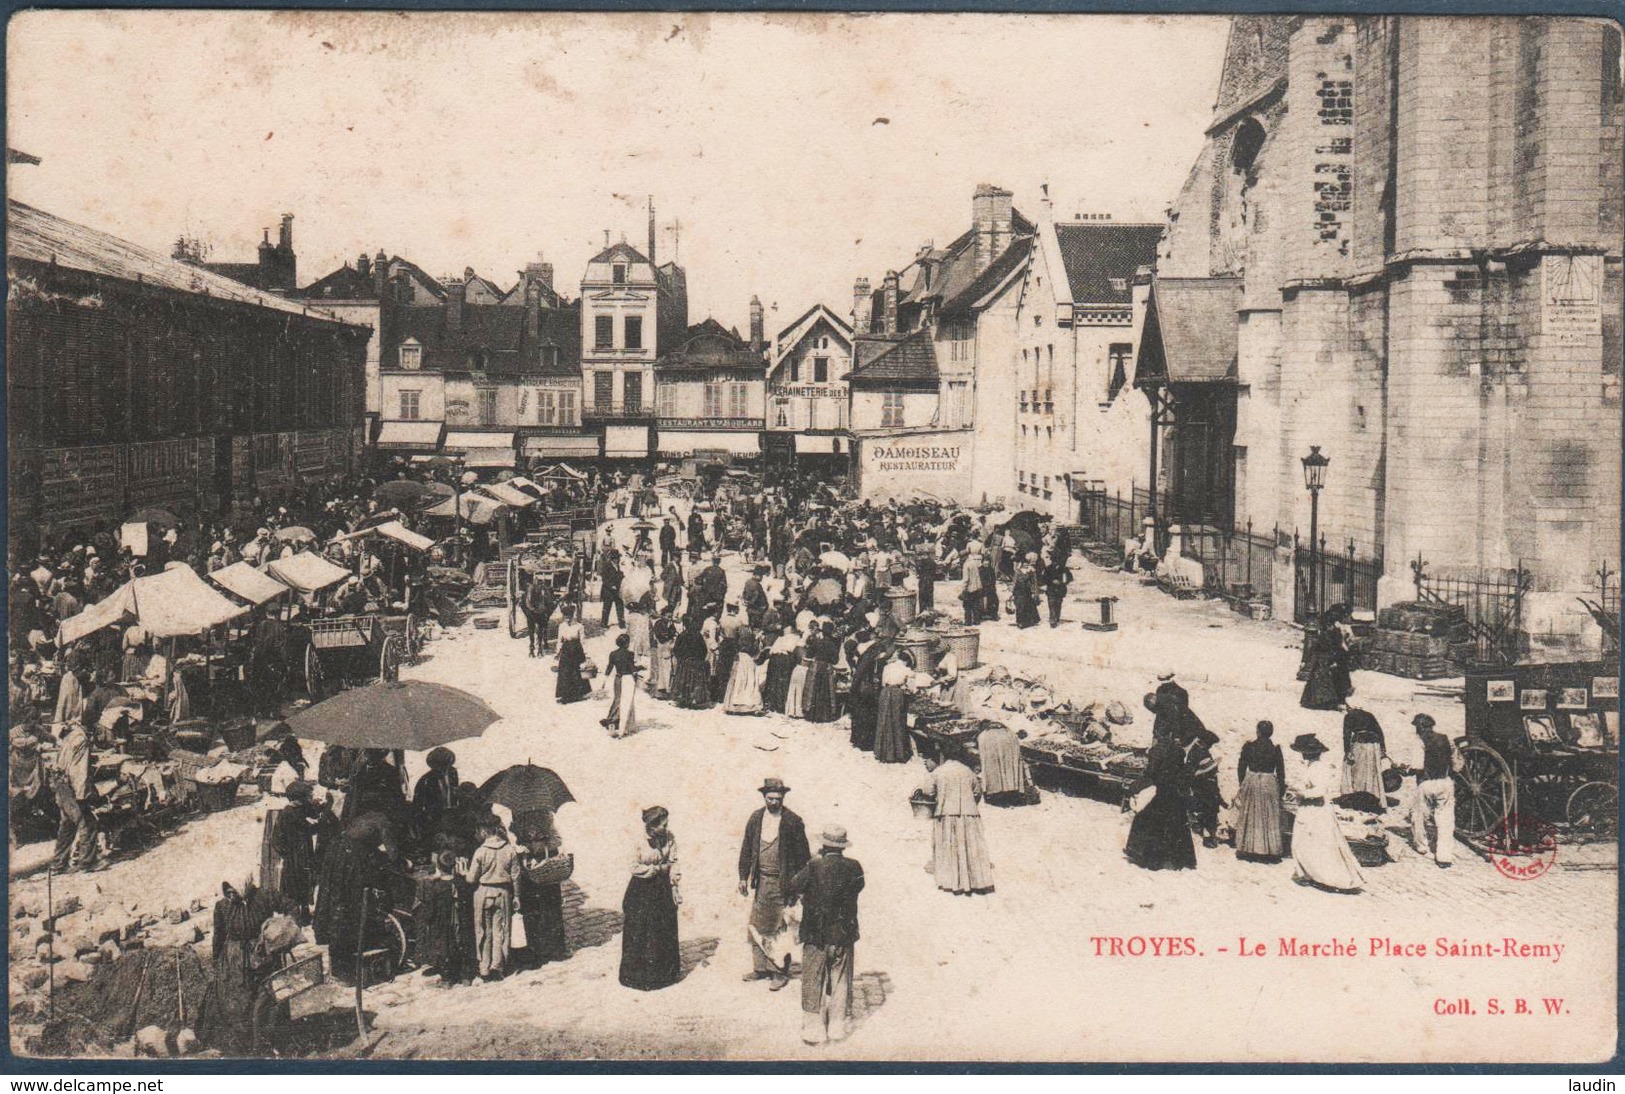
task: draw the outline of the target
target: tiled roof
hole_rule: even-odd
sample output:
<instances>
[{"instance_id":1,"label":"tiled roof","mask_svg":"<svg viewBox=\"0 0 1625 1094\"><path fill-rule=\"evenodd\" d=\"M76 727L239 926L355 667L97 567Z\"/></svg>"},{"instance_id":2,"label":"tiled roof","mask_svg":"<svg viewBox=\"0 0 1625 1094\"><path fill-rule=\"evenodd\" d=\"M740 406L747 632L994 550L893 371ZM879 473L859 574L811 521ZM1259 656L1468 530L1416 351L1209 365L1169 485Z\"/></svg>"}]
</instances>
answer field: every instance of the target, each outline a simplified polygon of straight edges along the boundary
<instances>
[{"instance_id":1,"label":"tiled roof","mask_svg":"<svg viewBox=\"0 0 1625 1094\"><path fill-rule=\"evenodd\" d=\"M919 331L899 340L881 340L861 338L854 344L854 367L847 377L852 383L882 386L892 383L936 383L939 376L932 339L929 331Z\"/></svg>"},{"instance_id":2,"label":"tiled roof","mask_svg":"<svg viewBox=\"0 0 1625 1094\"><path fill-rule=\"evenodd\" d=\"M766 362L762 354L754 349L735 332L723 326L712 317L688 328L686 339L678 351L660 356L656 366L659 371L699 371L719 369L746 369L754 371L765 371Z\"/></svg>"},{"instance_id":3,"label":"tiled roof","mask_svg":"<svg viewBox=\"0 0 1625 1094\"><path fill-rule=\"evenodd\" d=\"M400 308L392 325L394 348L413 338L423 347L422 367L429 371L462 372L478 368L482 357L487 376L580 376L580 318L578 306L540 309L537 339L530 341L525 336L526 309L495 304L464 306L462 326L455 328L449 324L449 309L441 305ZM558 349L556 356L540 352L544 346Z\"/></svg>"},{"instance_id":4,"label":"tiled roof","mask_svg":"<svg viewBox=\"0 0 1625 1094\"><path fill-rule=\"evenodd\" d=\"M319 279L300 291L301 296L314 299L327 298L346 300L376 300L378 296L375 278L370 274L364 274L347 264Z\"/></svg>"},{"instance_id":5,"label":"tiled roof","mask_svg":"<svg viewBox=\"0 0 1625 1094\"><path fill-rule=\"evenodd\" d=\"M649 259L623 240L611 246L600 252L589 261L593 263L623 261L638 263L648 263Z\"/></svg>"},{"instance_id":6,"label":"tiled roof","mask_svg":"<svg viewBox=\"0 0 1625 1094\"><path fill-rule=\"evenodd\" d=\"M1135 370L1136 387L1165 383L1221 383L1235 379L1238 349L1238 309L1242 300L1241 278L1159 278L1153 282Z\"/></svg>"},{"instance_id":7,"label":"tiled roof","mask_svg":"<svg viewBox=\"0 0 1625 1094\"><path fill-rule=\"evenodd\" d=\"M100 231L52 215L8 199L8 258L29 260L170 289L261 306L285 312L332 319L330 315L277 295L261 291L240 281L174 259Z\"/></svg>"},{"instance_id":8,"label":"tiled roof","mask_svg":"<svg viewBox=\"0 0 1625 1094\"><path fill-rule=\"evenodd\" d=\"M1163 228L1161 224L1135 224L1104 221L1062 222L1054 224L1073 302L1087 304L1126 304L1132 301L1132 284L1137 268L1154 264Z\"/></svg>"},{"instance_id":9,"label":"tiled roof","mask_svg":"<svg viewBox=\"0 0 1625 1094\"><path fill-rule=\"evenodd\" d=\"M974 278L958 292L944 301L941 311L944 316L968 313L976 302L996 287L1028 258L1032 236L1018 236L1003 253L996 258L982 274Z\"/></svg>"}]
</instances>

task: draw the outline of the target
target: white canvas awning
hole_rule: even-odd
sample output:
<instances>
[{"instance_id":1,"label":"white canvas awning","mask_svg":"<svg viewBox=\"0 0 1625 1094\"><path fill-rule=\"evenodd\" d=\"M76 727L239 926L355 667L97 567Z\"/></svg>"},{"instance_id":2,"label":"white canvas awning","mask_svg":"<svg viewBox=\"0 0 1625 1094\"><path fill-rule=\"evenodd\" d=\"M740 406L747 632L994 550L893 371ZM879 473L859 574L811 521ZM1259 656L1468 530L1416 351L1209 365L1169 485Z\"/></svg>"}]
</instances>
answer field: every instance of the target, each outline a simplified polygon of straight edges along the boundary
<instances>
[{"instance_id":1,"label":"white canvas awning","mask_svg":"<svg viewBox=\"0 0 1625 1094\"><path fill-rule=\"evenodd\" d=\"M502 503L518 508L523 508L535 504L537 499L529 494L507 483L493 483L477 486L478 490Z\"/></svg>"},{"instance_id":2,"label":"white canvas awning","mask_svg":"<svg viewBox=\"0 0 1625 1094\"><path fill-rule=\"evenodd\" d=\"M433 540L407 528L399 521L390 521L374 527L371 531L419 551L428 551L433 545Z\"/></svg>"},{"instance_id":3,"label":"white canvas awning","mask_svg":"<svg viewBox=\"0 0 1625 1094\"><path fill-rule=\"evenodd\" d=\"M575 434L549 434L524 437L522 443L525 456L595 458L599 455L600 442L597 435Z\"/></svg>"},{"instance_id":4,"label":"white canvas awning","mask_svg":"<svg viewBox=\"0 0 1625 1094\"><path fill-rule=\"evenodd\" d=\"M659 434L659 451L664 456L686 456L705 451L725 452L737 455L754 455L760 453L760 437L758 433L740 431L734 432L720 431L714 432L661 430Z\"/></svg>"},{"instance_id":5,"label":"white canvas awning","mask_svg":"<svg viewBox=\"0 0 1625 1094\"><path fill-rule=\"evenodd\" d=\"M57 642L64 647L102 628L132 619L156 638L198 634L246 613L247 609L233 602L182 563L156 574L138 578L122 587L107 598L61 623Z\"/></svg>"},{"instance_id":6,"label":"white canvas awning","mask_svg":"<svg viewBox=\"0 0 1625 1094\"><path fill-rule=\"evenodd\" d=\"M288 591L287 586L267 576L248 562L241 561L209 574L207 579L255 606L261 605Z\"/></svg>"},{"instance_id":7,"label":"white canvas awning","mask_svg":"<svg viewBox=\"0 0 1625 1094\"><path fill-rule=\"evenodd\" d=\"M350 571L314 553L305 552L271 562L266 571L278 581L301 593L313 593L344 580L350 576Z\"/></svg>"},{"instance_id":8,"label":"white canvas awning","mask_svg":"<svg viewBox=\"0 0 1625 1094\"><path fill-rule=\"evenodd\" d=\"M493 498L475 492L464 492L458 499L463 518L473 523L482 525L491 523L507 506ZM454 517L458 511L453 505L454 499L449 498L425 511L424 515L434 517Z\"/></svg>"},{"instance_id":9,"label":"white canvas awning","mask_svg":"<svg viewBox=\"0 0 1625 1094\"><path fill-rule=\"evenodd\" d=\"M438 449L443 423L439 421L387 421L382 423L376 446L380 449Z\"/></svg>"},{"instance_id":10,"label":"white canvas awning","mask_svg":"<svg viewBox=\"0 0 1625 1094\"><path fill-rule=\"evenodd\" d=\"M649 452L649 429L644 426L607 425L605 429L604 451L605 457L646 457Z\"/></svg>"},{"instance_id":11,"label":"white canvas awning","mask_svg":"<svg viewBox=\"0 0 1625 1094\"><path fill-rule=\"evenodd\" d=\"M479 449L506 448L512 451L514 443L514 432L504 432L453 430L446 433L443 448L448 452L470 451Z\"/></svg>"}]
</instances>

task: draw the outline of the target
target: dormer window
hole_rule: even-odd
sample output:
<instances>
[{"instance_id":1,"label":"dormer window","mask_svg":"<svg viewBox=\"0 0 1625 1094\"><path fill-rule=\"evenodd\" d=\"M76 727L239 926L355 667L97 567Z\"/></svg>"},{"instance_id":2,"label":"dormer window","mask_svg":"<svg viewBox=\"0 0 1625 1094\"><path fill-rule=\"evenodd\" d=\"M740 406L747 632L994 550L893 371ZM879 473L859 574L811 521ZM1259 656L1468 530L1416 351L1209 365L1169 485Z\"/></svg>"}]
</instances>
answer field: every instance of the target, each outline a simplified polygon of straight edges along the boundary
<instances>
[{"instance_id":1,"label":"dormer window","mask_svg":"<svg viewBox=\"0 0 1625 1094\"><path fill-rule=\"evenodd\" d=\"M627 266L622 263L613 264L612 271L612 283L618 286L625 285L627 281Z\"/></svg>"},{"instance_id":2,"label":"dormer window","mask_svg":"<svg viewBox=\"0 0 1625 1094\"><path fill-rule=\"evenodd\" d=\"M1112 290L1116 292L1123 292L1127 290L1127 283L1126 278L1114 277L1109 279Z\"/></svg>"},{"instance_id":3,"label":"dormer window","mask_svg":"<svg viewBox=\"0 0 1625 1094\"><path fill-rule=\"evenodd\" d=\"M410 340L399 347L399 365L402 370L417 370L421 367L422 359L422 347L414 340Z\"/></svg>"}]
</instances>

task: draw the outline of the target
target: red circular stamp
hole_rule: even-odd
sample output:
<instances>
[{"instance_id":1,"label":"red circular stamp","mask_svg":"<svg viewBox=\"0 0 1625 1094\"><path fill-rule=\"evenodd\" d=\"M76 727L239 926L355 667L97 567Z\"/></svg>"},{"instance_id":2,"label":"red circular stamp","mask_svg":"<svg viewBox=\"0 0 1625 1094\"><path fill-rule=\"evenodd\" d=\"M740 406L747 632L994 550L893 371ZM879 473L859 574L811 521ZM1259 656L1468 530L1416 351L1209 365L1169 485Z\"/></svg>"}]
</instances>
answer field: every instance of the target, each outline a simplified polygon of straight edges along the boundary
<instances>
[{"instance_id":1,"label":"red circular stamp","mask_svg":"<svg viewBox=\"0 0 1625 1094\"><path fill-rule=\"evenodd\" d=\"M1517 814L1510 814L1487 833L1486 850L1492 863L1503 876L1520 881L1534 880L1548 872L1556 861L1558 845L1555 826L1543 819Z\"/></svg>"}]
</instances>

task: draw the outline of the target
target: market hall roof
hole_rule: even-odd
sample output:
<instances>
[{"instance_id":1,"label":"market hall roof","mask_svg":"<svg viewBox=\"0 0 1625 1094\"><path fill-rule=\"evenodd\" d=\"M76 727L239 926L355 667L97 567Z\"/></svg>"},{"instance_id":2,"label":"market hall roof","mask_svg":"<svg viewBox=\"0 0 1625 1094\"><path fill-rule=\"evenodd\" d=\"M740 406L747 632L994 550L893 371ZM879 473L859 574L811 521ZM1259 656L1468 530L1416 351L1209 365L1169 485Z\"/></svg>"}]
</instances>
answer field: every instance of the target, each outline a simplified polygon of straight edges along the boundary
<instances>
[{"instance_id":1,"label":"market hall roof","mask_svg":"<svg viewBox=\"0 0 1625 1094\"><path fill-rule=\"evenodd\" d=\"M883 386L899 384L935 385L940 377L930 330L921 330L897 340L861 338L854 345L854 367L846 377L852 384Z\"/></svg>"},{"instance_id":2,"label":"market hall roof","mask_svg":"<svg viewBox=\"0 0 1625 1094\"><path fill-rule=\"evenodd\" d=\"M1237 375L1238 333L1237 312L1242 300L1242 279L1230 278L1163 278L1153 280L1135 371L1136 388L1185 383L1234 383Z\"/></svg>"},{"instance_id":3,"label":"market hall roof","mask_svg":"<svg viewBox=\"0 0 1625 1094\"><path fill-rule=\"evenodd\" d=\"M1132 286L1136 271L1155 262L1164 227L1160 224L1136 223L1097 221L1057 221L1054 226L1073 302L1083 304L1131 304Z\"/></svg>"},{"instance_id":4,"label":"market hall roof","mask_svg":"<svg viewBox=\"0 0 1625 1094\"><path fill-rule=\"evenodd\" d=\"M333 315L147 249L91 227L72 222L8 198L7 237L8 261L20 259L188 293L259 306L291 314L338 322Z\"/></svg>"}]
</instances>

